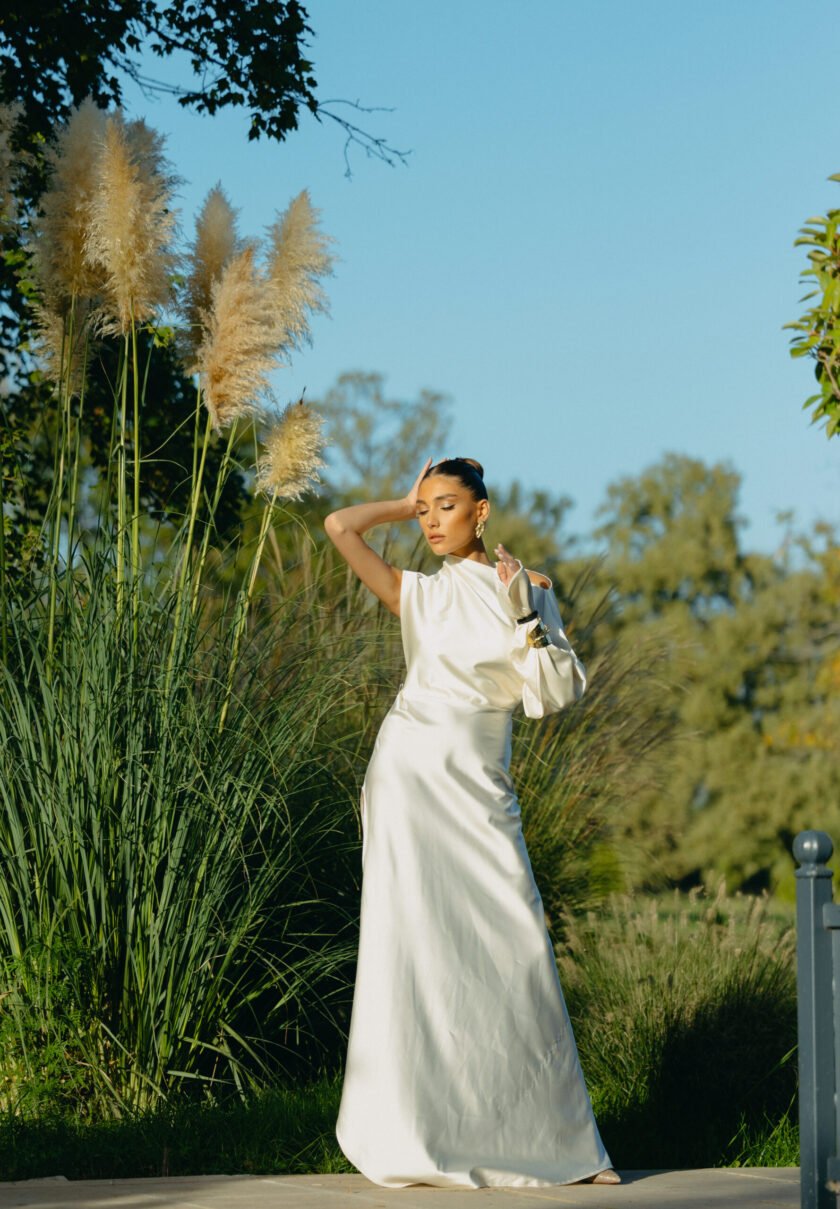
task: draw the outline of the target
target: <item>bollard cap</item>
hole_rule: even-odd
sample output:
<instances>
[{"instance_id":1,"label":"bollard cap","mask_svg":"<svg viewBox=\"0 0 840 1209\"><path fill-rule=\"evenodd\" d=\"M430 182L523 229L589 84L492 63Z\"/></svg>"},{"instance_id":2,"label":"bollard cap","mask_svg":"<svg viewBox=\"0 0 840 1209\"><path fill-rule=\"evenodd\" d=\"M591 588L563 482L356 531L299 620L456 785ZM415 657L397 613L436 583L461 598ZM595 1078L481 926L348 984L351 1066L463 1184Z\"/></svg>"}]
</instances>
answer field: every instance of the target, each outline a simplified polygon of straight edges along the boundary
<instances>
[{"instance_id":1,"label":"bollard cap","mask_svg":"<svg viewBox=\"0 0 840 1209\"><path fill-rule=\"evenodd\" d=\"M829 860L833 852L833 842L825 832L813 830L808 830L797 834L793 844L793 854L796 860L800 865L811 866L823 864Z\"/></svg>"}]
</instances>

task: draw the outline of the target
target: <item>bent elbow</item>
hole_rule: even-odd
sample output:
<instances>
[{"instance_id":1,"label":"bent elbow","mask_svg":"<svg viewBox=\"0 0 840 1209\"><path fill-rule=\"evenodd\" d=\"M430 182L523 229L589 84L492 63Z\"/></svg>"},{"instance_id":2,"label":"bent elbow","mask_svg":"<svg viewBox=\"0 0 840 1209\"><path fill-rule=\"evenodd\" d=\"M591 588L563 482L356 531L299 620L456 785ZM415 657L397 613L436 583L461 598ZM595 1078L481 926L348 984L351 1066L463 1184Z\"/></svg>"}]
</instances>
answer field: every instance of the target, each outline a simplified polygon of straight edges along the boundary
<instances>
[{"instance_id":1,"label":"bent elbow","mask_svg":"<svg viewBox=\"0 0 840 1209\"><path fill-rule=\"evenodd\" d=\"M326 535L332 540L343 531L343 527L339 519L337 513L331 513L326 516L323 523Z\"/></svg>"}]
</instances>

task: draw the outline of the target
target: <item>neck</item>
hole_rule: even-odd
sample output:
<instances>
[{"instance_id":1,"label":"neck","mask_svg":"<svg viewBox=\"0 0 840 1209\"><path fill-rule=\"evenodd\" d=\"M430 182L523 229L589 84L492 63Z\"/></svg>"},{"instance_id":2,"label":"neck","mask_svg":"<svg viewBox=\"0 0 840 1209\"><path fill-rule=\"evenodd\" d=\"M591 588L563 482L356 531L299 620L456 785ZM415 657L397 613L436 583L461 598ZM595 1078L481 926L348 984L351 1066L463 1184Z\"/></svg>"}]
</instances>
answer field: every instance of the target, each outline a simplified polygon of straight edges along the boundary
<instances>
[{"instance_id":1,"label":"neck","mask_svg":"<svg viewBox=\"0 0 840 1209\"><path fill-rule=\"evenodd\" d=\"M483 542L479 539L475 539L463 547L451 552L451 557L479 562L489 566L493 565L486 552Z\"/></svg>"}]
</instances>

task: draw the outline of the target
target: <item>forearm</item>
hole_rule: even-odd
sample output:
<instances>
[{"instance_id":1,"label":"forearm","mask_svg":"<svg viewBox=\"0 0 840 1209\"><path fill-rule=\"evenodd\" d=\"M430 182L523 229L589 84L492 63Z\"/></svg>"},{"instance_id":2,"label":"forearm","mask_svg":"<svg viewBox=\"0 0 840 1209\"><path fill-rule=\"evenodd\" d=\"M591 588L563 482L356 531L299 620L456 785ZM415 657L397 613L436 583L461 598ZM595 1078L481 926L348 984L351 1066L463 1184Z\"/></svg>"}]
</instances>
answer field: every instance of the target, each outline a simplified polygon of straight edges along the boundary
<instances>
[{"instance_id":1,"label":"forearm","mask_svg":"<svg viewBox=\"0 0 840 1209\"><path fill-rule=\"evenodd\" d=\"M367 587L398 617L399 611L402 572L389 565L366 541L363 535L369 529L379 524L408 519L414 515L414 505L407 499L365 503L337 510L326 517L324 525L327 535L340 554Z\"/></svg>"},{"instance_id":2,"label":"forearm","mask_svg":"<svg viewBox=\"0 0 840 1209\"><path fill-rule=\"evenodd\" d=\"M331 537L346 533L363 534L376 525L412 519L415 514L414 505L405 497L401 499L382 501L375 501L349 506L331 513L326 519L325 526L327 532Z\"/></svg>"}]
</instances>

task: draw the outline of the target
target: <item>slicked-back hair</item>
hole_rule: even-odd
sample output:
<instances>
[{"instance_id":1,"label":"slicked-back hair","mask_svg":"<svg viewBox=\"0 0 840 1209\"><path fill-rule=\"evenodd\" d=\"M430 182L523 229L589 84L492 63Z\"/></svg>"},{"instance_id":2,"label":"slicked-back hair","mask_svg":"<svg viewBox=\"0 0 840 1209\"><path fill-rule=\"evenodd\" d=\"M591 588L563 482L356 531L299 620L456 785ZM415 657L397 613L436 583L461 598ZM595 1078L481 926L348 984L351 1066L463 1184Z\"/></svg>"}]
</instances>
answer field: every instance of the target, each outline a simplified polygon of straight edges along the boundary
<instances>
[{"instance_id":1,"label":"slicked-back hair","mask_svg":"<svg viewBox=\"0 0 840 1209\"><path fill-rule=\"evenodd\" d=\"M483 500L488 499L488 494L483 477L483 468L481 464L473 459L462 458L458 457L445 459L429 468L424 476L424 480L432 476L441 475L457 479L465 488L469 490L476 500Z\"/></svg>"}]
</instances>

